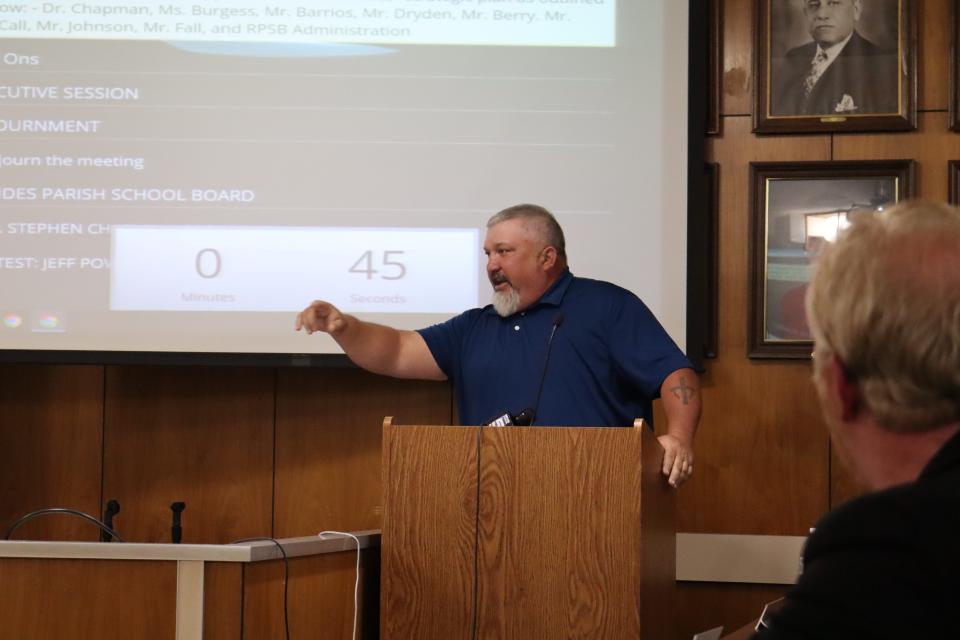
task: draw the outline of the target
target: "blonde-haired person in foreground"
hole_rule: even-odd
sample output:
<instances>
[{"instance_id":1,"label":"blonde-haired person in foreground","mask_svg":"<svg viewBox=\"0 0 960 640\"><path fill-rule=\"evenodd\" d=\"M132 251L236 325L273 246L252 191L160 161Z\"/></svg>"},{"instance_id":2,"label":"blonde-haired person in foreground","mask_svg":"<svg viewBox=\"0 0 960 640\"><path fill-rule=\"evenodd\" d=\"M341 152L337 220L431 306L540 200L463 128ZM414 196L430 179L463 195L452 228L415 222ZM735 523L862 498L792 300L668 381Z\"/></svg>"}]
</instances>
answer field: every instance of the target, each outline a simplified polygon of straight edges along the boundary
<instances>
[{"instance_id":1,"label":"blonde-haired person in foreground","mask_svg":"<svg viewBox=\"0 0 960 640\"><path fill-rule=\"evenodd\" d=\"M960 271L960 208L929 202L908 202L881 213L855 219L849 229L821 255L807 295L807 315L815 339L814 379L831 438L842 459L871 493L843 505L819 521L805 548L802 575L786 597L783 607L756 638L960 638L960 626L955 611L960 589Z\"/></svg>"}]
</instances>

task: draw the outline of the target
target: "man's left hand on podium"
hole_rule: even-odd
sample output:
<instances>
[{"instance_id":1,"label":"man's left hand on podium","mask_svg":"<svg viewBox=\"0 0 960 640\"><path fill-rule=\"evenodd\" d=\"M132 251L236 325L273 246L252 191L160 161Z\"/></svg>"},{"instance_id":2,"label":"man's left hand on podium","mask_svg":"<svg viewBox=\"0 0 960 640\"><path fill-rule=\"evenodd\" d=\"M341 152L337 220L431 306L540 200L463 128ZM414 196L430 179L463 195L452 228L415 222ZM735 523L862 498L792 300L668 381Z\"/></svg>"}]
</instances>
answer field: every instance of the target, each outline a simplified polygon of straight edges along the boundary
<instances>
[{"instance_id":1,"label":"man's left hand on podium","mask_svg":"<svg viewBox=\"0 0 960 640\"><path fill-rule=\"evenodd\" d=\"M680 369L668 375L661 386L661 397L667 420L666 434L659 436L658 440L664 449L663 472L668 478L671 486L678 487L693 475L693 443L701 413L701 399L699 378L692 369Z\"/></svg>"},{"instance_id":2,"label":"man's left hand on podium","mask_svg":"<svg viewBox=\"0 0 960 640\"><path fill-rule=\"evenodd\" d=\"M672 487L678 487L692 476L694 467L693 466L694 457L692 447L685 444L678 438L668 433L657 438L664 450L662 470L664 475L668 476L668 481Z\"/></svg>"}]
</instances>

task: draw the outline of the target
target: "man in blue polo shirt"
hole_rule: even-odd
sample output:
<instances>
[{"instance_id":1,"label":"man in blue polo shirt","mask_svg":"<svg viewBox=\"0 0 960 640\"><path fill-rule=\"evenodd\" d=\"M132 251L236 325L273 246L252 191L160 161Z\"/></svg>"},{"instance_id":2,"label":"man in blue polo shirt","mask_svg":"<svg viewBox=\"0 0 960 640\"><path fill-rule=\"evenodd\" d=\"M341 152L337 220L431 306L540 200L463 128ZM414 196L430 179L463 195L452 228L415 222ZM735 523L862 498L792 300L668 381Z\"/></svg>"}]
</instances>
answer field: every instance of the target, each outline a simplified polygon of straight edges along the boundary
<instances>
[{"instance_id":1,"label":"man in blue polo shirt","mask_svg":"<svg viewBox=\"0 0 960 640\"><path fill-rule=\"evenodd\" d=\"M363 321L343 313L327 302L316 301L297 316L296 328L329 333L356 364L369 371L402 378L453 380L457 392L460 418L464 424L483 424L502 415L532 409L534 424L572 426L630 426L636 416L652 420L651 400L661 396L668 424L659 441L664 448L663 471L673 486L678 486L693 474L693 441L700 413L699 381L690 364L645 305L633 293L612 284L573 276L567 266L563 233L553 216L540 206L525 204L507 208L488 220L484 250L487 256L487 272L494 289L493 303L481 309L472 309L444 323L416 331L405 331Z\"/></svg>"}]
</instances>

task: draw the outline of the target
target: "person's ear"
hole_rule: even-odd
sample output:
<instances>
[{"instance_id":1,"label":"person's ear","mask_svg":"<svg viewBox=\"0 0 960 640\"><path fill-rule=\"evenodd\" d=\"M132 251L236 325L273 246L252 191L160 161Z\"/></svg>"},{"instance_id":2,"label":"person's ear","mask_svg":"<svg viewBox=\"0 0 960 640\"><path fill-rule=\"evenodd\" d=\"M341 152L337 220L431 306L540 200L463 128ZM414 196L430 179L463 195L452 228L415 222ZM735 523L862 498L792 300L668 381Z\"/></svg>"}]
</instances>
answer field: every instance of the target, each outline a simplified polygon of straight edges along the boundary
<instances>
[{"instance_id":1,"label":"person's ear","mask_svg":"<svg viewBox=\"0 0 960 640\"><path fill-rule=\"evenodd\" d=\"M546 246L541 254L541 262L543 270L549 270L557 263L557 251L555 247L551 246Z\"/></svg>"},{"instance_id":2,"label":"person's ear","mask_svg":"<svg viewBox=\"0 0 960 640\"><path fill-rule=\"evenodd\" d=\"M829 370L828 383L831 387L839 406L840 416L843 421L848 422L855 420L861 414L863 401L860 388L855 376L838 356L834 354L828 365Z\"/></svg>"}]
</instances>

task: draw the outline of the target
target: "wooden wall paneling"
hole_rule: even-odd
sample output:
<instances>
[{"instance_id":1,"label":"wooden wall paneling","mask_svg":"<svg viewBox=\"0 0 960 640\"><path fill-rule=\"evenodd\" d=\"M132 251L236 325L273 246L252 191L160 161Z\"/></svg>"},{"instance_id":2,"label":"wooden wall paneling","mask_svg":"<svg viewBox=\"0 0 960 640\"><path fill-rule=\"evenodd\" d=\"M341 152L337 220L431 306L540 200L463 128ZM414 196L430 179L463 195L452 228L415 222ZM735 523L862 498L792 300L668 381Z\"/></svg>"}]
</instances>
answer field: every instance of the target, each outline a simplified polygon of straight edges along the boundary
<instances>
[{"instance_id":1,"label":"wooden wall paneling","mask_svg":"<svg viewBox=\"0 0 960 640\"><path fill-rule=\"evenodd\" d=\"M752 113L753 95L753 57L752 50L753 0L723 0L721 23L723 27L722 47L723 71L721 82L721 115L748 115ZM723 134L726 138L730 134L724 130Z\"/></svg>"},{"instance_id":2,"label":"wooden wall paneling","mask_svg":"<svg viewBox=\"0 0 960 640\"><path fill-rule=\"evenodd\" d=\"M291 558L289 562L288 595L289 628L291 638L312 637L316 638L352 640L354 605L354 589L356 574L356 556L353 551L314 556ZM283 561L249 563L244 569L243 640L270 640L284 637L283 584ZM365 600L366 568L368 551L364 551L361 557L360 592L358 600L362 604ZM369 637L370 630L364 628L363 610L357 613L357 638Z\"/></svg>"},{"instance_id":3,"label":"wooden wall paneling","mask_svg":"<svg viewBox=\"0 0 960 640\"><path fill-rule=\"evenodd\" d=\"M0 586L0 621L16 620L26 626L19 630L3 626L2 637L36 640L60 640L64 638L75 638L105 640L168 640L175 637L177 567L175 562L140 561L3 559Z\"/></svg>"},{"instance_id":4,"label":"wooden wall paneling","mask_svg":"<svg viewBox=\"0 0 960 640\"><path fill-rule=\"evenodd\" d=\"M697 444L696 477L678 492L678 531L689 532L777 535L803 535L828 508L828 434L822 422L807 363L718 363L710 371L704 389L704 416Z\"/></svg>"},{"instance_id":5,"label":"wooden wall paneling","mask_svg":"<svg viewBox=\"0 0 960 640\"><path fill-rule=\"evenodd\" d=\"M183 517L183 543L226 543L237 539L271 534L274 401L274 371L268 368L111 366L107 368L104 464L104 497L119 499L122 510L115 520L116 528L126 539L145 542L170 542L171 502L181 500L187 502Z\"/></svg>"},{"instance_id":6,"label":"wooden wall paneling","mask_svg":"<svg viewBox=\"0 0 960 640\"><path fill-rule=\"evenodd\" d=\"M275 528L277 537L311 535L325 529L348 530L380 529L382 516L381 457L382 422L385 415L395 416L399 424L451 424L452 391L448 383L398 380L374 375L354 368L329 368L325 369L285 369L279 371L277 398Z\"/></svg>"},{"instance_id":7,"label":"wooden wall paneling","mask_svg":"<svg viewBox=\"0 0 960 640\"><path fill-rule=\"evenodd\" d=\"M948 114L944 112L928 112L918 114L918 130L913 132L894 134L837 135L834 144L834 160L887 159L915 159L918 163L915 193L920 197L942 201L948 200L948 161L960 157L960 136L948 130Z\"/></svg>"},{"instance_id":8,"label":"wooden wall paneling","mask_svg":"<svg viewBox=\"0 0 960 640\"><path fill-rule=\"evenodd\" d=\"M74 508L98 518L100 510L103 395L103 368L98 366L82 366L18 365L0 365L0 459L0 526L3 532L18 518L37 509L53 507ZM60 540L97 540L100 530L80 518L51 514L23 524L14 534L13 539Z\"/></svg>"},{"instance_id":9,"label":"wooden wall paneling","mask_svg":"<svg viewBox=\"0 0 960 640\"><path fill-rule=\"evenodd\" d=\"M746 356L749 177L749 161L829 160L830 136L753 136L749 117L726 117L723 136L707 140L707 160L721 164L719 227L719 333L718 358L709 363L703 379L704 410L696 445L696 476L678 492L678 531L744 534L801 535L828 509L828 438L819 413L808 362L750 361Z\"/></svg>"},{"instance_id":10,"label":"wooden wall paneling","mask_svg":"<svg viewBox=\"0 0 960 640\"><path fill-rule=\"evenodd\" d=\"M675 632L671 640L688 640L695 634L717 626L723 626L725 635L733 632L759 616L765 604L783 596L788 587L781 585L729 584L684 582L677 585L677 610L683 612L676 618Z\"/></svg>"},{"instance_id":11,"label":"wooden wall paneling","mask_svg":"<svg viewBox=\"0 0 960 640\"><path fill-rule=\"evenodd\" d=\"M919 40L918 44L919 102L918 109L923 110L947 110L949 98L949 63L951 20L950 7L951 0L915 0L918 5Z\"/></svg>"},{"instance_id":12,"label":"wooden wall paneling","mask_svg":"<svg viewBox=\"0 0 960 640\"><path fill-rule=\"evenodd\" d=\"M204 605L203 609L204 621L204 640L242 640L243 578L244 565L240 563L216 562L205 562L204 567Z\"/></svg>"}]
</instances>

